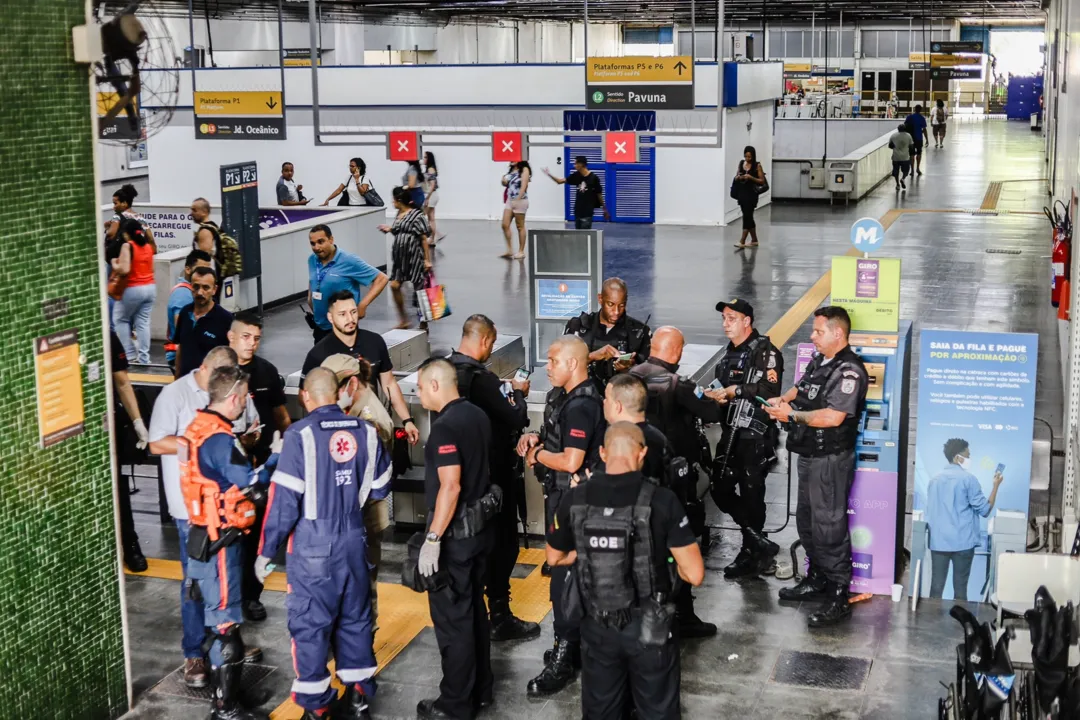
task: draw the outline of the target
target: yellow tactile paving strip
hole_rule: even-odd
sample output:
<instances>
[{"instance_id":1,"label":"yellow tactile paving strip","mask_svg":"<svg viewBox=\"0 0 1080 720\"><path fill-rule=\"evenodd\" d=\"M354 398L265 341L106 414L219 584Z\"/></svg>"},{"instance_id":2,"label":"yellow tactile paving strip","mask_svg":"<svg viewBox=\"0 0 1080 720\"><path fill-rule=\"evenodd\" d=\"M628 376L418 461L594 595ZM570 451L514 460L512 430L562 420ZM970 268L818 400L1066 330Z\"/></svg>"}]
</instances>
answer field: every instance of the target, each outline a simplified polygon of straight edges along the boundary
<instances>
[{"instance_id":1,"label":"yellow tactile paving strip","mask_svg":"<svg viewBox=\"0 0 1080 720\"><path fill-rule=\"evenodd\" d=\"M986 192L980 209L987 210L992 210L996 208L1001 195L1002 186L1002 182L991 182Z\"/></svg>"},{"instance_id":2,"label":"yellow tactile paving strip","mask_svg":"<svg viewBox=\"0 0 1080 720\"><path fill-rule=\"evenodd\" d=\"M424 628L432 627L426 594L418 594L398 584L378 583L379 607L378 630L375 637L375 651L379 671L391 662ZM526 578L511 578L512 608L517 616L530 622L541 622L550 610L549 593L549 580L541 575L540 567L544 560L544 550L536 548L519 550L518 562L535 566ZM179 561L148 558L148 570L142 573L125 572L129 575L176 581L182 580L182 569ZM270 715L271 720L299 720L304 713L290 698L277 707ZM286 592L285 573L275 572L266 580L265 589L270 591ZM335 677L333 684L340 691L344 689Z\"/></svg>"}]
</instances>

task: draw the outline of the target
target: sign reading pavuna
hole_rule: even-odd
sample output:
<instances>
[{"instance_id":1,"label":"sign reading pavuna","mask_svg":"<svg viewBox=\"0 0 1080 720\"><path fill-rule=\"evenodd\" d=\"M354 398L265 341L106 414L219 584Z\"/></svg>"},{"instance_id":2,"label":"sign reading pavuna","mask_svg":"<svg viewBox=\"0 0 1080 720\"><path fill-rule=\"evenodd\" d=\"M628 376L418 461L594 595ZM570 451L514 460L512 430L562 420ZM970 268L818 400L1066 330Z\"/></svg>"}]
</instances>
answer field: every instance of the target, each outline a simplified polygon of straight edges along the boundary
<instances>
[{"instance_id":1,"label":"sign reading pavuna","mask_svg":"<svg viewBox=\"0 0 1080 720\"><path fill-rule=\"evenodd\" d=\"M976 601L985 597L988 576L996 560L991 551L1024 551L1030 482L1038 344L1037 334L967 332L925 329L921 331L913 516L913 526L926 534L925 538L913 538L912 545L927 548L922 558L911 557L912 566L922 559L922 595Z\"/></svg>"}]
</instances>

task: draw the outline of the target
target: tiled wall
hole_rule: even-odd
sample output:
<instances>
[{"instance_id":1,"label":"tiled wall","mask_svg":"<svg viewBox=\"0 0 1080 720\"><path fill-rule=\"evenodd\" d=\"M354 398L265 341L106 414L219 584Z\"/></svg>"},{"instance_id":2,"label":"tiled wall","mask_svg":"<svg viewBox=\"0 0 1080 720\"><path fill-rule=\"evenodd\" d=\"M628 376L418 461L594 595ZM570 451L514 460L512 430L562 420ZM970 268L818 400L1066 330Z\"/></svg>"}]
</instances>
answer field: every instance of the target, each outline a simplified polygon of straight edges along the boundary
<instances>
[{"instance_id":1,"label":"tiled wall","mask_svg":"<svg viewBox=\"0 0 1080 720\"><path fill-rule=\"evenodd\" d=\"M96 247L100 234L93 174L94 143L89 112L88 69L73 62L71 27L84 24L84 0L23 0L0 3L0 96L0 343L0 718L105 718L119 716L126 704L122 632L108 438L102 423L107 409L104 379L87 383L87 367L82 368L86 432L44 450L38 446L33 338L75 327L87 363L103 361L102 320ZM62 317L46 319L42 302L64 298L67 310Z\"/></svg>"}]
</instances>

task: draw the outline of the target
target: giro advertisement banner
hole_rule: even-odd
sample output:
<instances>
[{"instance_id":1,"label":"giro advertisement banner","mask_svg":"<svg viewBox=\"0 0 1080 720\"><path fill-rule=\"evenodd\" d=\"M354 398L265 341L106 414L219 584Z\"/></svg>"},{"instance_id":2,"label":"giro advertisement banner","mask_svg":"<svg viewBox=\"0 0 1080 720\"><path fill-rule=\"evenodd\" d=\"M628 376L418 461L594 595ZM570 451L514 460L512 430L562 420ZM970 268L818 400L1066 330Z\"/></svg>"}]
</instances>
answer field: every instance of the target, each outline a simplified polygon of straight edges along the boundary
<instances>
[{"instance_id":1,"label":"giro advertisement banner","mask_svg":"<svg viewBox=\"0 0 1080 720\"><path fill-rule=\"evenodd\" d=\"M937 330L921 331L914 494L914 521L925 520L927 539L925 556L910 561L923 560L921 595L946 599L981 600L986 594L994 563L991 551L995 539L1000 553L1008 543L1009 548L1024 552L1026 522L1020 524L1019 548L1015 548L1003 531L1016 529L1017 522L1002 522L1000 516L1026 518L1029 499L1038 342L1036 334L992 333Z\"/></svg>"},{"instance_id":2,"label":"giro advertisement banner","mask_svg":"<svg viewBox=\"0 0 1080 720\"><path fill-rule=\"evenodd\" d=\"M900 260L895 258L869 258L845 256L840 256L832 258L831 288L832 304L844 307L850 314L852 331L897 332L899 322Z\"/></svg>"}]
</instances>

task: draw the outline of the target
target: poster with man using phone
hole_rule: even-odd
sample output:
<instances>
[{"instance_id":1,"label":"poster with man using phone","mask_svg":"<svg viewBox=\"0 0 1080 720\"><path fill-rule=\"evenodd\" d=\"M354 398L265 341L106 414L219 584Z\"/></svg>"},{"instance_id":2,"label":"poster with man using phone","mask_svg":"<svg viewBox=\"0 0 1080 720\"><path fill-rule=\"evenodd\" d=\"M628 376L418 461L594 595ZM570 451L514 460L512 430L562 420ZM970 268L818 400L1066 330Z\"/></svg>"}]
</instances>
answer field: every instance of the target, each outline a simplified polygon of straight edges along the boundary
<instances>
[{"instance_id":1,"label":"poster with man using phone","mask_svg":"<svg viewBox=\"0 0 1080 720\"><path fill-rule=\"evenodd\" d=\"M1024 550L1023 530L1017 538L1016 527L1026 527L1031 481L1038 337L1032 334L970 332L926 329L921 331L912 531L925 534L912 540L912 568L921 559L920 595L951 600L983 601L993 590L995 553ZM915 548L925 549L916 557Z\"/></svg>"}]
</instances>

